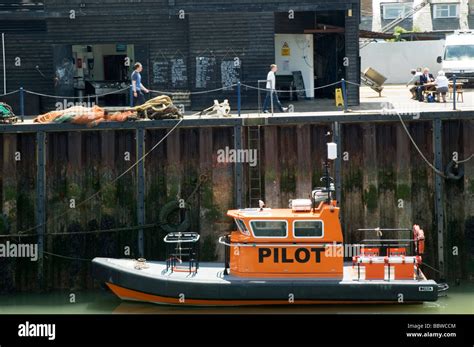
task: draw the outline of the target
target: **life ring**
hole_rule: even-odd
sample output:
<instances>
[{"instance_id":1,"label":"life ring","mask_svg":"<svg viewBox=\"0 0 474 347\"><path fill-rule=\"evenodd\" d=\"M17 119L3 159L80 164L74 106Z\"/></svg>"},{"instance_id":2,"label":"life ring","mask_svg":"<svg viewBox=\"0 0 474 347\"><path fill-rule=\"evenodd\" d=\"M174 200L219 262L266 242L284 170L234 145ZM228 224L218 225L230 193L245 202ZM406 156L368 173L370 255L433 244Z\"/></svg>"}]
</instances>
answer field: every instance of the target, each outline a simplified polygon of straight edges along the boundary
<instances>
[{"instance_id":1,"label":"life ring","mask_svg":"<svg viewBox=\"0 0 474 347\"><path fill-rule=\"evenodd\" d=\"M161 210L159 214L159 218L160 226L163 230L169 233L174 232L184 232L188 230L191 226L189 213L189 209L185 206L185 216L183 220L180 224L173 224L168 221L169 216L174 212L181 209L179 201L171 201L164 205Z\"/></svg>"},{"instance_id":2,"label":"life ring","mask_svg":"<svg viewBox=\"0 0 474 347\"><path fill-rule=\"evenodd\" d=\"M447 165L445 172L447 179L456 180L457 180L461 179L464 175L464 168L462 164L459 164L453 160Z\"/></svg>"}]
</instances>

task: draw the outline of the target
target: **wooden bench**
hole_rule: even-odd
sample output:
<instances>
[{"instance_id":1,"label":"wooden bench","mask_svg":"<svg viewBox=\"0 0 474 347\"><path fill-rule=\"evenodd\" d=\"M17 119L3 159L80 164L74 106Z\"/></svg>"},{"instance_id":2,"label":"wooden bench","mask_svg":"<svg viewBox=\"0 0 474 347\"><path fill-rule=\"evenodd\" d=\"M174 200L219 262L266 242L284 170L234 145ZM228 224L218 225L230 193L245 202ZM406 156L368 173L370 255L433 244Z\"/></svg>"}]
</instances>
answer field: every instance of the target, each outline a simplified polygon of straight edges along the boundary
<instances>
[{"instance_id":1,"label":"wooden bench","mask_svg":"<svg viewBox=\"0 0 474 347\"><path fill-rule=\"evenodd\" d=\"M459 101L464 102L463 97L463 84L461 83L457 83L456 85L456 89L457 101ZM450 83L448 88L449 98L452 99L453 97L453 85L454 84Z\"/></svg>"},{"instance_id":2,"label":"wooden bench","mask_svg":"<svg viewBox=\"0 0 474 347\"><path fill-rule=\"evenodd\" d=\"M433 95L435 99L436 102L439 102L440 100L440 93L436 90L431 89L429 90L424 90L423 93L424 101L427 102L427 98L429 95Z\"/></svg>"}]
</instances>

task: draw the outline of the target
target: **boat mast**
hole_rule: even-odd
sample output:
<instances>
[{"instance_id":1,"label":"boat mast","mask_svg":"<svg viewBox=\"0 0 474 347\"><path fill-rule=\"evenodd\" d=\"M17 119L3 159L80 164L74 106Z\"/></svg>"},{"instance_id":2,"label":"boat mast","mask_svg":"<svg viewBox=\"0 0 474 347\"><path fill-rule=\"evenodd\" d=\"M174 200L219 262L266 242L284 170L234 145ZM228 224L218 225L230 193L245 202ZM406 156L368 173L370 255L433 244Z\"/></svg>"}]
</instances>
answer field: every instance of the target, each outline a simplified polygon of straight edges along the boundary
<instances>
[{"instance_id":1,"label":"boat mast","mask_svg":"<svg viewBox=\"0 0 474 347\"><path fill-rule=\"evenodd\" d=\"M328 195L327 200L327 205L331 204L331 178L329 174L329 161L337 159L337 144L333 142L332 141L332 135L333 135L332 131L328 131L326 135L327 137L331 137L329 142L327 142L327 147L325 165L325 176L324 178L326 182L326 190Z\"/></svg>"}]
</instances>

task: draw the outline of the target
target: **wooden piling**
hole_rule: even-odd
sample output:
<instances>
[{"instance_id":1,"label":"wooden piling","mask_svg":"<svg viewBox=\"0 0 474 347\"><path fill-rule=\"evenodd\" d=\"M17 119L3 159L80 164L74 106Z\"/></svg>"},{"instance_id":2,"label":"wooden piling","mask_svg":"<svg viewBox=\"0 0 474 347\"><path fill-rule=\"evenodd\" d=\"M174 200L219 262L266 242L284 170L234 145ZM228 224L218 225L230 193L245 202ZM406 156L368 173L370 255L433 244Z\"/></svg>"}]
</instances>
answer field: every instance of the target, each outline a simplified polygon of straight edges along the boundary
<instances>
[{"instance_id":1,"label":"wooden piling","mask_svg":"<svg viewBox=\"0 0 474 347\"><path fill-rule=\"evenodd\" d=\"M310 196L312 188L312 165L311 154L313 150L311 143L311 125L298 125L296 128L296 139L297 143L296 154L297 159L296 178L296 198L307 198Z\"/></svg>"}]
</instances>

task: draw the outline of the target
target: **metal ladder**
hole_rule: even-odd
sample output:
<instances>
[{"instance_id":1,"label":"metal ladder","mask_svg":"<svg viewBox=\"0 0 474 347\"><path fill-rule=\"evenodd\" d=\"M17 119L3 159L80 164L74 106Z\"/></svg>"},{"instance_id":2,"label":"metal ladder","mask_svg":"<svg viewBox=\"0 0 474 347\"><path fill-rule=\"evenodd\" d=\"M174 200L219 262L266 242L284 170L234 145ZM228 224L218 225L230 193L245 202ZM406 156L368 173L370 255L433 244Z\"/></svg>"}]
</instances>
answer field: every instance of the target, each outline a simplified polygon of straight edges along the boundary
<instances>
[{"instance_id":1,"label":"metal ladder","mask_svg":"<svg viewBox=\"0 0 474 347\"><path fill-rule=\"evenodd\" d=\"M248 187L249 207L259 207L259 200L262 199L262 183L260 166L261 150L260 126L248 126L247 129L247 150L257 150L257 164L253 167L249 165L248 170Z\"/></svg>"}]
</instances>

